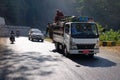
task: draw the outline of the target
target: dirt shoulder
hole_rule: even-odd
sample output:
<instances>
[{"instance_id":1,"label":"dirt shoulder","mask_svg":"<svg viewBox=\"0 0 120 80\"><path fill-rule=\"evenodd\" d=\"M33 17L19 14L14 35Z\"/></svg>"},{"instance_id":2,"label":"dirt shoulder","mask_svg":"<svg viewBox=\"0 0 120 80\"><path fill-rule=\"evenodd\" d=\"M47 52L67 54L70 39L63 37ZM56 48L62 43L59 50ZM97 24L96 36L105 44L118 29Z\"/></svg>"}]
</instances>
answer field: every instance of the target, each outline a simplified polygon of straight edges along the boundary
<instances>
[{"instance_id":1,"label":"dirt shoulder","mask_svg":"<svg viewBox=\"0 0 120 80\"><path fill-rule=\"evenodd\" d=\"M120 46L113 46L111 47L100 47L100 49L106 51L108 55L109 54L116 56L119 56L120 58Z\"/></svg>"},{"instance_id":2,"label":"dirt shoulder","mask_svg":"<svg viewBox=\"0 0 120 80\"><path fill-rule=\"evenodd\" d=\"M101 47L103 50L103 48L108 51L116 53L119 53L120 55L120 46L113 46L111 47Z\"/></svg>"}]
</instances>

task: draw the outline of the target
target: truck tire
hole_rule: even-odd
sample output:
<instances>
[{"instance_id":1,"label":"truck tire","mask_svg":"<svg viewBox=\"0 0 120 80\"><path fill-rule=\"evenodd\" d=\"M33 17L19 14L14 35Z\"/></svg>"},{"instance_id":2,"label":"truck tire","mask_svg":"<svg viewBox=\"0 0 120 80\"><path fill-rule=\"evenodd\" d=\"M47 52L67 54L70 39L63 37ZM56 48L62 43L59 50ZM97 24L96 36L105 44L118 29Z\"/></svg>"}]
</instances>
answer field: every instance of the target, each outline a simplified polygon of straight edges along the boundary
<instances>
[{"instance_id":1,"label":"truck tire","mask_svg":"<svg viewBox=\"0 0 120 80\"><path fill-rule=\"evenodd\" d=\"M59 45L60 47L59 43L55 42L55 47L57 51L60 51L60 48Z\"/></svg>"},{"instance_id":2,"label":"truck tire","mask_svg":"<svg viewBox=\"0 0 120 80\"><path fill-rule=\"evenodd\" d=\"M93 58L94 56L94 54L89 54L88 57Z\"/></svg>"},{"instance_id":3,"label":"truck tire","mask_svg":"<svg viewBox=\"0 0 120 80\"><path fill-rule=\"evenodd\" d=\"M70 55L69 52L68 52L66 47L64 47L64 54L63 55L67 57L71 56Z\"/></svg>"},{"instance_id":4,"label":"truck tire","mask_svg":"<svg viewBox=\"0 0 120 80\"><path fill-rule=\"evenodd\" d=\"M64 45L62 45L62 49L61 50L62 54L64 54Z\"/></svg>"}]
</instances>

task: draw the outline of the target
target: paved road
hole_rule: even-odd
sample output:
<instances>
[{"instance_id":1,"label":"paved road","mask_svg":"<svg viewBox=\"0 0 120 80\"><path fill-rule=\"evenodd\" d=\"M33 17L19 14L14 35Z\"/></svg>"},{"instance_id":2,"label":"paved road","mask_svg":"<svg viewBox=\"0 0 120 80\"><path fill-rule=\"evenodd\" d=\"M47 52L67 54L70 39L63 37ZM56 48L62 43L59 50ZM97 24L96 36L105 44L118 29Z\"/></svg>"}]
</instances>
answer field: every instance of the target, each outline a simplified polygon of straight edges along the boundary
<instances>
[{"instance_id":1,"label":"paved road","mask_svg":"<svg viewBox=\"0 0 120 80\"><path fill-rule=\"evenodd\" d=\"M80 56L76 55L69 58L64 57L63 55L59 53L54 51L54 45L51 43L45 41L44 43L40 42L33 42L24 37L18 37L20 38L16 38L16 40L15 44L10 44L9 39L5 38L6 39L0 39L0 80L120 80L120 58L118 53L109 52L103 48L100 49L100 53L98 54L92 59L89 58L84 56ZM5 45L1 43L6 43Z\"/></svg>"}]
</instances>

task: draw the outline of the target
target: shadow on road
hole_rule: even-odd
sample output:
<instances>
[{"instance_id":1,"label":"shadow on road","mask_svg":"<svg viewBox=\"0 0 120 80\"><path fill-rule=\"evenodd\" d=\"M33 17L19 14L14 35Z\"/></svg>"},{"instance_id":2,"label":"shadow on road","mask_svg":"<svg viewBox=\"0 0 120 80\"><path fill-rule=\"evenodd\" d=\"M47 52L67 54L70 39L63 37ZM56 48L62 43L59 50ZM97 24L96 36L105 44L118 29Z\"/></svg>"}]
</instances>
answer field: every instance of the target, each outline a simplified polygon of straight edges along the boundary
<instances>
[{"instance_id":1,"label":"shadow on road","mask_svg":"<svg viewBox=\"0 0 120 80\"><path fill-rule=\"evenodd\" d=\"M57 58L53 57L49 55L39 55L42 53L38 52L30 52L20 53L16 53L10 49L6 46L2 46L2 48L0 50L0 80L29 80L28 78L31 76L47 76L53 73L54 73L54 69L52 68L55 66L59 66L56 64L46 64L46 62L52 62L61 61ZM35 56L36 55L38 56Z\"/></svg>"},{"instance_id":2,"label":"shadow on road","mask_svg":"<svg viewBox=\"0 0 120 80\"><path fill-rule=\"evenodd\" d=\"M97 56L91 57L83 55L79 55L75 54L77 55L69 55L71 56L67 57L76 63L84 66L93 67L109 67L116 66L116 63L104 58ZM60 54L64 53L62 51L58 51L55 49L51 51L54 52L58 52ZM78 67L79 67L79 66L78 65Z\"/></svg>"},{"instance_id":3,"label":"shadow on road","mask_svg":"<svg viewBox=\"0 0 120 80\"><path fill-rule=\"evenodd\" d=\"M79 55L73 55L75 56L70 56L72 57L68 58L75 62L81 65L91 67L109 67L116 66L116 63L113 62L107 59L101 57L95 56L93 58L87 57L89 56Z\"/></svg>"},{"instance_id":4,"label":"shadow on road","mask_svg":"<svg viewBox=\"0 0 120 80\"><path fill-rule=\"evenodd\" d=\"M109 67L116 66L116 63L104 58L97 56L91 57L83 55L70 55L68 58L77 63L84 66L93 67ZM62 51L58 51L54 49L54 50L51 51L53 52L57 52L61 54L64 53Z\"/></svg>"},{"instance_id":5,"label":"shadow on road","mask_svg":"<svg viewBox=\"0 0 120 80\"><path fill-rule=\"evenodd\" d=\"M12 57L13 51L12 50L7 47L9 46L1 45L0 43L0 80L28 80L24 77L19 77L21 76L17 77L9 77L8 75L12 73L12 70L9 69L14 66L12 65L14 64L10 64L9 61L9 60L14 59Z\"/></svg>"}]
</instances>

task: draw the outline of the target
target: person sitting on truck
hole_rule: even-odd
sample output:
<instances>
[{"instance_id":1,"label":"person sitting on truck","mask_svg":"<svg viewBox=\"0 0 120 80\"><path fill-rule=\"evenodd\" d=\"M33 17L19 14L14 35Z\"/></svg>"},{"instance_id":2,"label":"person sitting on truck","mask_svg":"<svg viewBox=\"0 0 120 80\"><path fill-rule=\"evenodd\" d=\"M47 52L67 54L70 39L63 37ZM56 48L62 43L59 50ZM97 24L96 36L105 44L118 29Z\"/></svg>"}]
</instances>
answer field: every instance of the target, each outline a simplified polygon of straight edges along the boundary
<instances>
[{"instance_id":1,"label":"person sitting on truck","mask_svg":"<svg viewBox=\"0 0 120 80\"><path fill-rule=\"evenodd\" d=\"M94 22L94 20L91 16L89 19L88 17L88 22Z\"/></svg>"},{"instance_id":2,"label":"person sitting on truck","mask_svg":"<svg viewBox=\"0 0 120 80\"><path fill-rule=\"evenodd\" d=\"M49 24L48 22L46 30L46 35L49 34L50 40L51 38L53 42L53 26L50 22Z\"/></svg>"},{"instance_id":3,"label":"person sitting on truck","mask_svg":"<svg viewBox=\"0 0 120 80\"><path fill-rule=\"evenodd\" d=\"M64 13L63 15L62 11L58 10L56 11L55 20L54 18L55 23L59 21L63 16L64 18Z\"/></svg>"}]
</instances>

